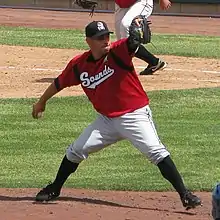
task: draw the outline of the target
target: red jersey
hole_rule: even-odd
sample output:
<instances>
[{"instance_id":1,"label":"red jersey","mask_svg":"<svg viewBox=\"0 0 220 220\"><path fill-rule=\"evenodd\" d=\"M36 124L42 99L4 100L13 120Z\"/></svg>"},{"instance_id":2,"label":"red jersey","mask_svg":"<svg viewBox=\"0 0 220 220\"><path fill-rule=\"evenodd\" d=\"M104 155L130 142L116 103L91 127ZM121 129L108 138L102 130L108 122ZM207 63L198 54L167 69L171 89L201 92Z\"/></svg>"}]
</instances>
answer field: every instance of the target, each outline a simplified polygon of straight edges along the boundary
<instances>
[{"instance_id":1,"label":"red jersey","mask_svg":"<svg viewBox=\"0 0 220 220\"><path fill-rule=\"evenodd\" d=\"M115 0L115 3L121 8L128 8L132 6L137 0Z\"/></svg>"},{"instance_id":2,"label":"red jersey","mask_svg":"<svg viewBox=\"0 0 220 220\"><path fill-rule=\"evenodd\" d=\"M81 85L85 93L93 105L97 112L109 117L115 117L120 116L126 113L131 112L148 104L149 100L138 78L132 62L132 55L128 53L127 41L127 39L122 39L111 44L110 52L104 57L96 61L95 61L90 50L72 59L63 71L55 80L55 84L58 90L75 85Z\"/></svg>"}]
</instances>

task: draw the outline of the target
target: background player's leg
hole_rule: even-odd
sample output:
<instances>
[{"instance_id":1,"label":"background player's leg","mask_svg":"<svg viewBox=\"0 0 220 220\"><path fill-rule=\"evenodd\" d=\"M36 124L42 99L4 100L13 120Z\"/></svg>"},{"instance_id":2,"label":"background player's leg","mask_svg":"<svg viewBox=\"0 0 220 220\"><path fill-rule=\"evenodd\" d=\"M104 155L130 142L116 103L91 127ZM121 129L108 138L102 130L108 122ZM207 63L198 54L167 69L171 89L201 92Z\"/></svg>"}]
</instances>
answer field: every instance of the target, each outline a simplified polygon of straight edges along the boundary
<instances>
[{"instance_id":1,"label":"background player's leg","mask_svg":"<svg viewBox=\"0 0 220 220\"><path fill-rule=\"evenodd\" d=\"M121 22L126 13L127 13L128 9L126 8L120 8L115 2L115 31L117 40L118 40L124 37L121 36L120 27L121 29Z\"/></svg>"},{"instance_id":2,"label":"background player's leg","mask_svg":"<svg viewBox=\"0 0 220 220\"><path fill-rule=\"evenodd\" d=\"M116 34L118 39L125 38L129 36L129 28L133 19L137 16L139 15L143 15L147 17L151 15L153 8L153 1L151 0L140 0L142 1L138 1L128 9L121 9L116 5L115 19L116 21L115 25L116 27ZM166 63L162 61L151 53L142 45L141 44L135 55L135 57L136 57L148 63L148 67L141 72L140 75L149 75L156 71L160 69L163 69L167 65Z\"/></svg>"},{"instance_id":3,"label":"background player's leg","mask_svg":"<svg viewBox=\"0 0 220 220\"><path fill-rule=\"evenodd\" d=\"M60 195L60 191L63 185L67 179L71 174L71 173L75 172L80 162L88 157L90 153L93 153L98 151L109 145L114 143L121 139L117 133L114 129L112 125L112 121L106 117L99 115L97 119L85 129L75 142L72 143L67 149L66 154L63 159L60 166L55 179L53 183L48 185L39 192L36 196L36 201L48 201L57 197Z\"/></svg>"},{"instance_id":4,"label":"background player's leg","mask_svg":"<svg viewBox=\"0 0 220 220\"><path fill-rule=\"evenodd\" d=\"M136 53L135 52L135 57L140 59L144 61L150 65L152 66L156 66L158 64L159 60L160 59L156 57L145 48L144 45L141 44L138 49ZM141 75L148 75L150 74L145 74L141 73Z\"/></svg>"},{"instance_id":5,"label":"background player's leg","mask_svg":"<svg viewBox=\"0 0 220 220\"><path fill-rule=\"evenodd\" d=\"M120 8L116 3L115 6L115 28L116 36L118 40L129 36L129 28L133 19L142 12L148 17L152 12L152 7L150 6L146 9L145 10L145 5L139 1L140 2L135 3L132 7L128 8ZM157 58L152 54L142 45L141 44L138 50L135 55L138 58L154 66L158 64L159 59Z\"/></svg>"},{"instance_id":6,"label":"background player's leg","mask_svg":"<svg viewBox=\"0 0 220 220\"><path fill-rule=\"evenodd\" d=\"M120 30L120 38L125 38L129 36L129 28L131 24L133 19L139 15L142 15L148 17L151 15L153 8L153 1L151 0L145 1L147 0L139 0L130 7L130 8L126 9L122 9L120 7L119 10L116 4L116 10L115 14L116 18L116 21L121 21Z\"/></svg>"}]
</instances>

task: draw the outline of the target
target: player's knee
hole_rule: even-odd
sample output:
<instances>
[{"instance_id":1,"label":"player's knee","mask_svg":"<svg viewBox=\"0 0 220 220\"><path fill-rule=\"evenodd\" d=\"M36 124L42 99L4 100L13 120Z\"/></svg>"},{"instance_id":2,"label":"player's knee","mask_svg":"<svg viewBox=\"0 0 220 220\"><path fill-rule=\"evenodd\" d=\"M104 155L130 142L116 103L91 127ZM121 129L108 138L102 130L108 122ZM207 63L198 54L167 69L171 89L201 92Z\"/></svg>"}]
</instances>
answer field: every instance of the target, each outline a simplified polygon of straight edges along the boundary
<instances>
[{"instance_id":1,"label":"player's knee","mask_svg":"<svg viewBox=\"0 0 220 220\"><path fill-rule=\"evenodd\" d=\"M149 152L148 156L150 161L154 164L157 165L159 163L165 159L163 158L165 158L171 154L165 149L161 149L163 150Z\"/></svg>"},{"instance_id":2,"label":"player's knee","mask_svg":"<svg viewBox=\"0 0 220 220\"><path fill-rule=\"evenodd\" d=\"M89 156L87 156L85 155L82 150L78 149L73 145L75 144L71 144L67 149L66 151L66 155L68 160L75 163L79 163L81 162Z\"/></svg>"}]
</instances>

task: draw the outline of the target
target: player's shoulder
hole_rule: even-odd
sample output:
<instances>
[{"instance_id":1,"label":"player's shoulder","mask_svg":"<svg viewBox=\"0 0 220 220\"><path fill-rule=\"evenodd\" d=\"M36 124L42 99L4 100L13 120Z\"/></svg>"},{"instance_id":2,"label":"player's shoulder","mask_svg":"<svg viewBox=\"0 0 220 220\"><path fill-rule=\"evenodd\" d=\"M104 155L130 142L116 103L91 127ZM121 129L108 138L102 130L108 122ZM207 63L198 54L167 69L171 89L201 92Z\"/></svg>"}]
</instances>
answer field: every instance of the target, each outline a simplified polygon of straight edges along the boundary
<instances>
[{"instance_id":1,"label":"player's shoulder","mask_svg":"<svg viewBox=\"0 0 220 220\"><path fill-rule=\"evenodd\" d=\"M90 54L91 54L91 51L86 51L73 57L71 61L72 63L76 64L81 62L85 62Z\"/></svg>"},{"instance_id":2,"label":"player's shoulder","mask_svg":"<svg viewBox=\"0 0 220 220\"><path fill-rule=\"evenodd\" d=\"M127 38L122 38L124 39L121 39L111 43L111 49L118 48L118 47L122 47L127 44L126 41L127 43Z\"/></svg>"}]
</instances>

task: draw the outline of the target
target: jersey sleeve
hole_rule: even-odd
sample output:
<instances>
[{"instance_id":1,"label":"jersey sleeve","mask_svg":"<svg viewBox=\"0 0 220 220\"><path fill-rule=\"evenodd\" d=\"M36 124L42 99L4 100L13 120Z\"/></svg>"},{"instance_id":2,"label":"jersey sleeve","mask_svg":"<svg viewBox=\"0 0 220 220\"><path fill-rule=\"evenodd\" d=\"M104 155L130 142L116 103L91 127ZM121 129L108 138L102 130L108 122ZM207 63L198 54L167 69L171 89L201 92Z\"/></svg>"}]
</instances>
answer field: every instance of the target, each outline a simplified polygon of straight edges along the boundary
<instances>
[{"instance_id":1,"label":"jersey sleeve","mask_svg":"<svg viewBox=\"0 0 220 220\"><path fill-rule=\"evenodd\" d=\"M119 40L113 43L112 42L112 46L111 48L115 54L121 58L125 64L130 65L132 65L132 59L134 55L134 53L129 52L128 47L128 38L124 38L124 39Z\"/></svg>"},{"instance_id":2,"label":"jersey sleeve","mask_svg":"<svg viewBox=\"0 0 220 220\"><path fill-rule=\"evenodd\" d=\"M55 80L55 85L57 89L57 90L61 90L67 87L73 86L75 85L79 85L80 83L78 72L77 63L77 58L73 58L73 59L69 61L69 62L65 68L62 72Z\"/></svg>"}]
</instances>

